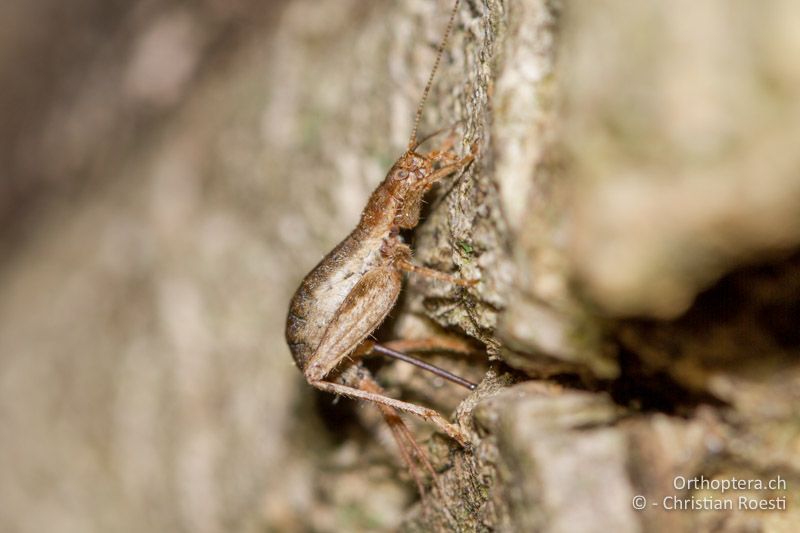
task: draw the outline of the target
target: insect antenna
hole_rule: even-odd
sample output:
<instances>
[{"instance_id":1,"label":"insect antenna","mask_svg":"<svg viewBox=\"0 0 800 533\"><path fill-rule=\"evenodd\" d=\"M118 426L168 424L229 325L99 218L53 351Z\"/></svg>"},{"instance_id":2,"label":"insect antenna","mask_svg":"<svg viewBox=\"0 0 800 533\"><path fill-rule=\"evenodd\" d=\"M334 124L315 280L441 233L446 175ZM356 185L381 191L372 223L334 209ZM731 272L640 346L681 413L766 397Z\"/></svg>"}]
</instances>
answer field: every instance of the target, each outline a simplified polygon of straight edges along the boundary
<instances>
[{"instance_id":1,"label":"insect antenna","mask_svg":"<svg viewBox=\"0 0 800 533\"><path fill-rule=\"evenodd\" d=\"M417 139L417 132L423 109L432 85L433 80L437 70L452 29L460 0L456 0L453 8L443 37L438 47L435 61L416 111L414 123L409 142L409 150L413 150L418 146Z\"/></svg>"}]
</instances>

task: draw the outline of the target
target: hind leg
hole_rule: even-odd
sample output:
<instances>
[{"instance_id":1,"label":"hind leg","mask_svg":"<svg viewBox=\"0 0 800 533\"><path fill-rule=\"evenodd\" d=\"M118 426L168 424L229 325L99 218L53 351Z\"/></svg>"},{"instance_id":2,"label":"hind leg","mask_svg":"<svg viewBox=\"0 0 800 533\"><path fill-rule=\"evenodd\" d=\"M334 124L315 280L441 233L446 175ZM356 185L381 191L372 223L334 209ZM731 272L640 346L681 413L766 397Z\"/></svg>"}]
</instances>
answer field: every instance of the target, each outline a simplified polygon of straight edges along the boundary
<instances>
[{"instance_id":1,"label":"hind leg","mask_svg":"<svg viewBox=\"0 0 800 533\"><path fill-rule=\"evenodd\" d=\"M308 382L317 389L354 399L366 400L404 412L413 414L436 425L439 429L464 447L468 447L468 439L458 426L450 423L441 415L434 410L410 403L394 399L379 393L369 391L342 384L319 380Z\"/></svg>"},{"instance_id":2,"label":"hind leg","mask_svg":"<svg viewBox=\"0 0 800 533\"><path fill-rule=\"evenodd\" d=\"M473 346L464 340L453 336L445 335L439 335L418 339L398 339L380 343L385 347L402 352L445 352L465 355L469 355L478 353Z\"/></svg>"},{"instance_id":3,"label":"hind leg","mask_svg":"<svg viewBox=\"0 0 800 533\"><path fill-rule=\"evenodd\" d=\"M421 497L425 495L423 480L418 468L419 464L429 474L434 485L438 490L438 477L426 453L417 443L408 427L394 408L381 404L377 404L397 443L401 456L418 487ZM382 395L383 389L369 376L362 376L358 388Z\"/></svg>"}]
</instances>

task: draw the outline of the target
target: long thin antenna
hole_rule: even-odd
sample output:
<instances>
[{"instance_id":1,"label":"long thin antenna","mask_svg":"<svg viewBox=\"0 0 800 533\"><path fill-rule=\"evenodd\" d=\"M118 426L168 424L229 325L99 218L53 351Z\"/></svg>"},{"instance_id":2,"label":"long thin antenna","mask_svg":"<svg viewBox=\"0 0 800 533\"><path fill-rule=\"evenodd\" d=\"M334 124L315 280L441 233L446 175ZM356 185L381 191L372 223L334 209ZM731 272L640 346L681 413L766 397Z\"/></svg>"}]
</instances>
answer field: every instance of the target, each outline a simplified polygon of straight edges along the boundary
<instances>
[{"instance_id":1,"label":"long thin antenna","mask_svg":"<svg viewBox=\"0 0 800 533\"><path fill-rule=\"evenodd\" d=\"M417 146L417 132L423 109L432 85L432 83L438 67L454 23L455 16L461 0L456 0L452 11L443 37L438 47L435 61L417 109L413 127L409 142L409 149L412 150Z\"/></svg>"}]
</instances>

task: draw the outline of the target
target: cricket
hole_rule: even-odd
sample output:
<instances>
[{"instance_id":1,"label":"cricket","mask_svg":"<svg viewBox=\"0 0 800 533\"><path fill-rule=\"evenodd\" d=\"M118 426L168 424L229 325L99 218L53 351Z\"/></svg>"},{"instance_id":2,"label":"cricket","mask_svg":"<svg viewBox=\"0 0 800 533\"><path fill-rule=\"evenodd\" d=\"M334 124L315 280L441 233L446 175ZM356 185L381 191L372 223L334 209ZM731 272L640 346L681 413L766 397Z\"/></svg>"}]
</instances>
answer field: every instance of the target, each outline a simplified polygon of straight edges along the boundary
<instances>
[{"instance_id":1,"label":"cricket","mask_svg":"<svg viewBox=\"0 0 800 533\"><path fill-rule=\"evenodd\" d=\"M410 356L407 352L441 348L450 351L464 351L461 347L435 340L396 340L380 345L369 339L393 308L401 290L404 272L422 276L464 287L474 286L477 282L414 264L411 249L402 239L400 231L418 226L425 193L439 180L465 169L475 157L476 145L462 158L452 151L453 137L452 133L440 148L426 153L418 152L419 146L448 128L418 140L417 131L425 103L454 23L460 0L456 0L443 36L438 47L435 61L417 108L413 127L407 149L394 164L383 181L371 195L355 229L323 259L303 280L290 301L285 334L294 361L310 385L320 390L353 399L376 403L392 432L403 460L424 495L423 484L418 465L425 469L435 482L436 475L428 459L401 418L399 412L410 413L430 422L462 446L469 446L467 437L462 430L435 410L387 396L361 361L365 356L380 354L406 361L471 390L475 388L474 384L445 370Z\"/></svg>"}]
</instances>

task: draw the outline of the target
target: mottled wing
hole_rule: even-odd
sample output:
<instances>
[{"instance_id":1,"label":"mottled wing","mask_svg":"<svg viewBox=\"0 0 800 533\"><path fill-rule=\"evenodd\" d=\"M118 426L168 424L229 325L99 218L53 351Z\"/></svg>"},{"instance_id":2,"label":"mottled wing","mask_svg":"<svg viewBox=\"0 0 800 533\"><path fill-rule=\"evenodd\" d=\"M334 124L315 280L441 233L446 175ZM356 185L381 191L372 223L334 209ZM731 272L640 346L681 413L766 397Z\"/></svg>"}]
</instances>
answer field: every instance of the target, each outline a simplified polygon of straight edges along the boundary
<instances>
[{"instance_id":1,"label":"mottled wing","mask_svg":"<svg viewBox=\"0 0 800 533\"><path fill-rule=\"evenodd\" d=\"M341 305L324 334L320 344L311 358L306 373L310 379L321 379L334 369L340 360L351 353L359 344L379 326L392 308L401 289L402 275L396 269L388 267L374 269L365 274L353 288Z\"/></svg>"}]
</instances>

